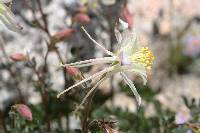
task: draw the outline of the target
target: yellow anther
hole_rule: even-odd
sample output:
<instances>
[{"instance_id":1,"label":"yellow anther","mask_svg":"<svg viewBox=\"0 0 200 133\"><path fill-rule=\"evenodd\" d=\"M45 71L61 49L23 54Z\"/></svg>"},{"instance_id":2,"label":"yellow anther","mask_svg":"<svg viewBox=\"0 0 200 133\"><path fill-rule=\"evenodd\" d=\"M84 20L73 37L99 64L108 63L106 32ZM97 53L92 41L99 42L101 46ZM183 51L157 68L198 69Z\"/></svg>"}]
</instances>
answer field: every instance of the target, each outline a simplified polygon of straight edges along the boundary
<instances>
[{"instance_id":1,"label":"yellow anther","mask_svg":"<svg viewBox=\"0 0 200 133\"><path fill-rule=\"evenodd\" d=\"M147 47L143 47L139 49L139 51L130 56L130 60L134 63L140 64L142 65L147 69L151 69L151 67L153 63L154 59L154 56L150 49Z\"/></svg>"}]
</instances>

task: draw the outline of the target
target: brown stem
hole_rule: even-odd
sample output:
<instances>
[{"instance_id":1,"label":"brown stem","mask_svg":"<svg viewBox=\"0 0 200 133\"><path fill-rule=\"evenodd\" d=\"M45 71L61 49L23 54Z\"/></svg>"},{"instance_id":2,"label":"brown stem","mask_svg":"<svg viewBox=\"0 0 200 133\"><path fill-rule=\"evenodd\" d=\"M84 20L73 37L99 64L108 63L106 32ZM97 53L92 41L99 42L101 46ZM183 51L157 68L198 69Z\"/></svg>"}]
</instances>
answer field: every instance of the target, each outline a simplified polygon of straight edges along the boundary
<instances>
[{"instance_id":1,"label":"brown stem","mask_svg":"<svg viewBox=\"0 0 200 133\"><path fill-rule=\"evenodd\" d=\"M44 26L39 27L41 28L41 30L45 31L49 38L49 41L51 36L48 28L48 24L47 20L46 15L43 10L42 8L41 1L39 0L37 0L37 3L39 8L40 14L41 14ZM54 51L57 55L59 59L60 62L64 63L64 60L63 60L61 55L59 51L58 51L56 47L55 47ZM65 69L63 69L63 74L65 83L64 86L64 90L65 88L68 84L67 83L67 77ZM67 124L67 132L69 132L69 124ZM47 46L49 47L50 46L47 42ZM49 131L50 130L50 126L48 126ZM44 57L47 58L47 57L48 56ZM45 65L46 67L46 62ZM67 118L68 120L68 115Z\"/></svg>"},{"instance_id":2,"label":"brown stem","mask_svg":"<svg viewBox=\"0 0 200 133\"><path fill-rule=\"evenodd\" d=\"M35 72L38 78L38 81L41 82L41 85L43 89L41 91L41 95L43 102L44 108L45 108L47 123L47 129L49 133L51 133L51 127L50 120L48 114L48 103L47 96L46 96L48 93L46 89L46 84L42 76L40 76L39 72L35 69L37 68L34 68L34 72ZM43 11L42 7L41 2L40 0L36 0L37 3L39 8L40 14L41 14L44 25L42 26L40 25L39 28L41 28L42 31L43 29L50 38L50 34L48 28L48 23L46 17L46 16ZM47 52L48 53L46 53L44 61L45 63L44 62L44 67L43 71L46 72L47 70L47 61L49 50L49 48ZM35 17L35 20L40 24L38 20L37 19L34 11L32 11ZM49 47L48 43L45 44L47 44L47 48Z\"/></svg>"},{"instance_id":3,"label":"brown stem","mask_svg":"<svg viewBox=\"0 0 200 133\"><path fill-rule=\"evenodd\" d=\"M92 103L92 102L94 95L95 94L97 89L96 90L92 92L91 96L89 98L85 108L85 114L84 112L85 116L84 114L82 129L83 133L88 133L88 118L90 114L91 110L90 110Z\"/></svg>"},{"instance_id":4,"label":"brown stem","mask_svg":"<svg viewBox=\"0 0 200 133\"><path fill-rule=\"evenodd\" d=\"M37 0L37 5L38 3L39 10L42 16L42 18L44 25L44 29L45 31L48 35L49 37L50 35L48 27L48 23L46 18L46 14L44 13L42 8L41 1L39 0Z\"/></svg>"},{"instance_id":5,"label":"brown stem","mask_svg":"<svg viewBox=\"0 0 200 133\"><path fill-rule=\"evenodd\" d=\"M14 85L19 95L20 101L21 103L25 103L25 101L22 93L19 86L19 82L16 77L16 71L11 68L13 66L9 66L5 69L7 69L11 76L14 80ZM3 55L5 58L8 63L9 61L9 56L8 56L4 46L5 44L5 43L2 37L0 37L0 47L2 50Z\"/></svg>"},{"instance_id":6,"label":"brown stem","mask_svg":"<svg viewBox=\"0 0 200 133\"><path fill-rule=\"evenodd\" d=\"M48 98L47 100L48 93L46 89L46 84L44 79L43 76L40 75L39 71L37 71L37 70L34 66L33 70L37 76L38 80L39 84L40 82L41 88L40 92L42 99L43 105L45 109L47 122L47 127L48 133L51 133L51 127L50 120L48 114ZM48 49L44 59L44 67L43 71L45 72L49 71L47 69L47 60L49 51ZM47 45L48 47L48 44Z\"/></svg>"},{"instance_id":7,"label":"brown stem","mask_svg":"<svg viewBox=\"0 0 200 133\"><path fill-rule=\"evenodd\" d=\"M64 86L63 86L65 90L65 86L66 87L70 85L67 83L67 74L65 69L63 67L62 72L63 70L64 82ZM65 63L64 60L63 60L61 55L57 48L54 49L56 50L54 50L58 57L60 62L64 64ZM66 132L68 133L69 131L69 117L68 113L66 117L67 119L67 123Z\"/></svg>"}]
</instances>

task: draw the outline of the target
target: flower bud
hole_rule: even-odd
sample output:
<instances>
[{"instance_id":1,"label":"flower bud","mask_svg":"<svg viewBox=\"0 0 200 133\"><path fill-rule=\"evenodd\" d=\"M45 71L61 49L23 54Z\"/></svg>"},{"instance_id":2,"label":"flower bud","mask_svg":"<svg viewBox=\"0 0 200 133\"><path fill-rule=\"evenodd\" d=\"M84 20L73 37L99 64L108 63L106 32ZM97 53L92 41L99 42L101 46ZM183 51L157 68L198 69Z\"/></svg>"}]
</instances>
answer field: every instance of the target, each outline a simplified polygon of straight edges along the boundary
<instances>
[{"instance_id":1,"label":"flower bud","mask_svg":"<svg viewBox=\"0 0 200 133\"><path fill-rule=\"evenodd\" d=\"M83 79L83 77L79 69L75 68L76 67L66 66L65 69L68 74L72 76L76 79L79 80Z\"/></svg>"},{"instance_id":2,"label":"flower bud","mask_svg":"<svg viewBox=\"0 0 200 133\"><path fill-rule=\"evenodd\" d=\"M10 58L11 60L16 61L24 61L28 59L27 56L22 53L16 53L10 56Z\"/></svg>"},{"instance_id":3,"label":"flower bud","mask_svg":"<svg viewBox=\"0 0 200 133\"><path fill-rule=\"evenodd\" d=\"M29 121L32 121L32 113L29 107L23 104L16 104L12 106L14 110L15 109L21 116L22 117Z\"/></svg>"},{"instance_id":4,"label":"flower bud","mask_svg":"<svg viewBox=\"0 0 200 133\"><path fill-rule=\"evenodd\" d=\"M53 44L64 40L67 39L71 38L74 34L76 31L77 30L72 28L69 28L65 29L56 33L56 34L51 37L51 41Z\"/></svg>"},{"instance_id":5,"label":"flower bud","mask_svg":"<svg viewBox=\"0 0 200 133\"><path fill-rule=\"evenodd\" d=\"M86 14L82 13L77 13L74 17L74 21L79 23L82 24L87 24L91 21L90 17Z\"/></svg>"}]
</instances>

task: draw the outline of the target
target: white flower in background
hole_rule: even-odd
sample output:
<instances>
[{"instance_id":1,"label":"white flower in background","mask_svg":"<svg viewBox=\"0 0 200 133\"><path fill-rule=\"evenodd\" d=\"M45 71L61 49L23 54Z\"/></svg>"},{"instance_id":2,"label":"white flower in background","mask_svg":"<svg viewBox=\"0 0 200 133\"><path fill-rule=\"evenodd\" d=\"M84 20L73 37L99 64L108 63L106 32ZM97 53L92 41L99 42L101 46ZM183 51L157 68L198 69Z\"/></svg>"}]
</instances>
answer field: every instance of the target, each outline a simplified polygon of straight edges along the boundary
<instances>
[{"instance_id":1,"label":"white flower in background","mask_svg":"<svg viewBox=\"0 0 200 133\"><path fill-rule=\"evenodd\" d=\"M151 69L152 64L154 60L154 58L153 54L149 49L148 47L145 47L141 45L135 34L131 32L127 29L121 34L119 31L116 31L116 37L120 48L114 53L110 51L109 51L93 39L83 27L82 28L89 38L101 49L107 54L111 57L109 57L99 58L86 60L68 64L62 65L60 66L64 67L69 66L73 67L77 67L77 68L106 63L111 64L106 68L101 71L96 73L90 77L86 78L72 86L63 91L57 95L58 98L65 93L69 91L73 88L81 84L86 82L86 81L100 77L100 79L95 85L87 94L80 105L80 106L84 103L87 98L91 93L93 91L97 88L98 85L102 83L105 79L109 77L113 74L119 72L126 83L128 84L135 96L139 106L140 106L141 102L141 98L136 89L132 81L127 77L126 73L131 73L140 75L142 78L145 85L147 80L147 75L146 73L147 69ZM123 21L122 26L124 23Z\"/></svg>"},{"instance_id":2,"label":"white flower in background","mask_svg":"<svg viewBox=\"0 0 200 133\"><path fill-rule=\"evenodd\" d=\"M9 29L13 31L17 32L22 30L22 28L17 21L14 15L11 11L10 8L5 5L5 3L12 2L12 0L0 0L0 21Z\"/></svg>"}]
</instances>

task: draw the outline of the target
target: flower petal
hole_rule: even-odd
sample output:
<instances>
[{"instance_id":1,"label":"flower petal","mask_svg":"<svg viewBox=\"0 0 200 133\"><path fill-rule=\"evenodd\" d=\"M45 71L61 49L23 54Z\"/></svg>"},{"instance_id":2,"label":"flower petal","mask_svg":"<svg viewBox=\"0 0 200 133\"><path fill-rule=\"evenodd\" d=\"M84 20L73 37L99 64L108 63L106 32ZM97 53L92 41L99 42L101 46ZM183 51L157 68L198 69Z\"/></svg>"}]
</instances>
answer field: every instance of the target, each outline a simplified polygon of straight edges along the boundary
<instances>
[{"instance_id":1,"label":"flower petal","mask_svg":"<svg viewBox=\"0 0 200 133\"><path fill-rule=\"evenodd\" d=\"M130 55L136 52L141 46L139 43L139 41L138 41L136 33L133 31L125 30L122 34L122 38L123 38L120 45L119 53L124 52L128 55Z\"/></svg>"},{"instance_id":2,"label":"flower petal","mask_svg":"<svg viewBox=\"0 0 200 133\"><path fill-rule=\"evenodd\" d=\"M136 88L131 80L127 77L125 73L122 72L120 73L123 78L127 84L128 84L135 96L137 101L139 107L141 104L141 98L139 94L136 89Z\"/></svg>"},{"instance_id":3,"label":"flower petal","mask_svg":"<svg viewBox=\"0 0 200 133\"><path fill-rule=\"evenodd\" d=\"M117 40L118 44L120 44L122 40L122 36L118 29L116 28L114 29L115 33L115 36Z\"/></svg>"},{"instance_id":4,"label":"flower petal","mask_svg":"<svg viewBox=\"0 0 200 133\"><path fill-rule=\"evenodd\" d=\"M140 76L141 76L142 80L143 78L143 83L145 86L147 82L147 78L146 69L142 66L137 64L133 64L129 66L123 66L122 69L124 72L129 72L134 73Z\"/></svg>"},{"instance_id":5,"label":"flower petal","mask_svg":"<svg viewBox=\"0 0 200 133\"><path fill-rule=\"evenodd\" d=\"M128 29L128 23L119 18L119 22L122 27L123 31L124 30Z\"/></svg>"},{"instance_id":6,"label":"flower petal","mask_svg":"<svg viewBox=\"0 0 200 133\"><path fill-rule=\"evenodd\" d=\"M0 3L0 19L4 24L7 28L15 32L18 32L22 30L23 29L19 24L16 19L14 15L6 5L2 3Z\"/></svg>"},{"instance_id":7,"label":"flower petal","mask_svg":"<svg viewBox=\"0 0 200 133\"><path fill-rule=\"evenodd\" d=\"M119 17L119 22L116 26L114 30L115 32L115 34L118 44L120 44L122 40L122 35L119 31L118 29L127 30L128 28L128 23L127 23L121 19Z\"/></svg>"}]
</instances>

